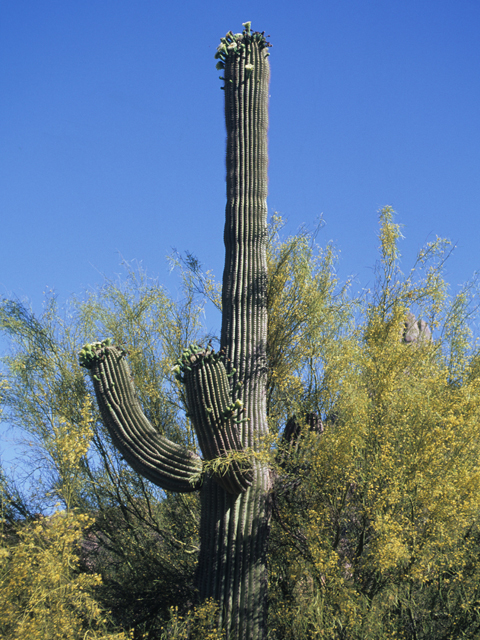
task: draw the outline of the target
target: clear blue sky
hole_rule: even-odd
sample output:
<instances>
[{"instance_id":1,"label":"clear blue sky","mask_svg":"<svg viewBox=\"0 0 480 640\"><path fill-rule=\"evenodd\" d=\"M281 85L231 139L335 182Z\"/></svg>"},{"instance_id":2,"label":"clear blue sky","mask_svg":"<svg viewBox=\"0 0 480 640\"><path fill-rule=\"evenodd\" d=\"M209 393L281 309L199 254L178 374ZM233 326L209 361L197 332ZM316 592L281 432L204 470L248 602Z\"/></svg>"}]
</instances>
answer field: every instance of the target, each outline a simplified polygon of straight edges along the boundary
<instances>
[{"instance_id":1,"label":"clear blue sky","mask_svg":"<svg viewBox=\"0 0 480 640\"><path fill-rule=\"evenodd\" d=\"M251 19L253 28L271 34L270 175L268 207L286 216L292 233L304 222L312 226L321 213L326 224L318 239L321 244L332 240L341 252L340 277L357 273L358 287L371 283L377 247L377 210L391 204L405 228L402 246L406 269L422 244L438 235L448 237L459 246L446 271L453 290L479 269L480 211L480 3L476 0L325 0L214 2L142 0L17 0L2 3L0 10L0 200L2 243L0 255L0 296L28 297L38 312L46 287L55 289L60 301L121 271L120 259L138 260L168 287L176 282L168 273L165 257L172 247L192 252L221 278L223 263L223 224L225 196L223 97L213 55L220 38L227 30L241 31L241 23Z\"/></svg>"}]
</instances>

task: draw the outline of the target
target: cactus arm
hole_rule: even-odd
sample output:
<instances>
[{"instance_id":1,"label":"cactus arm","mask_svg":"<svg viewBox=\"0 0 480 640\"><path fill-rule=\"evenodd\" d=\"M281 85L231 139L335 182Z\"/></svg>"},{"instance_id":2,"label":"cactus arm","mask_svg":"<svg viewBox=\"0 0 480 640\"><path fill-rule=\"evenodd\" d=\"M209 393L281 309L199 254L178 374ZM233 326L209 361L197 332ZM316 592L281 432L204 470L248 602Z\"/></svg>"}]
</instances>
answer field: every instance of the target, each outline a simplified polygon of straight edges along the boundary
<instances>
[{"instance_id":1,"label":"cactus arm","mask_svg":"<svg viewBox=\"0 0 480 640\"><path fill-rule=\"evenodd\" d=\"M239 436L237 425L242 423L243 404L242 400L232 401L230 385L224 363L224 356L222 352L216 353L209 347L204 350L195 345L190 345L189 349L184 350L183 357L176 363L177 378L185 384L187 405L204 458L209 461L224 457L231 452L243 452L243 448ZM225 473L220 472L214 473L215 481L229 493L235 495L245 492L252 483L253 476L251 464L242 464L234 460L228 466Z\"/></svg>"},{"instance_id":2,"label":"cactus arm","mask_svg":"<svg viewBox=\"0 0 480 640\"><path fill-rule=\"evenodd\" d=\"M125 358L125 352L105 342L85 346L80 353L80 364L90 370L97 399L103 421L109 432L113 442L129 464L138 472L165 490L180 492L190 492L200 488L202 480L202 460L195 454L160 435L152 426L143 413L137 398L128 364Z\"/></svg>"}]
</instances>

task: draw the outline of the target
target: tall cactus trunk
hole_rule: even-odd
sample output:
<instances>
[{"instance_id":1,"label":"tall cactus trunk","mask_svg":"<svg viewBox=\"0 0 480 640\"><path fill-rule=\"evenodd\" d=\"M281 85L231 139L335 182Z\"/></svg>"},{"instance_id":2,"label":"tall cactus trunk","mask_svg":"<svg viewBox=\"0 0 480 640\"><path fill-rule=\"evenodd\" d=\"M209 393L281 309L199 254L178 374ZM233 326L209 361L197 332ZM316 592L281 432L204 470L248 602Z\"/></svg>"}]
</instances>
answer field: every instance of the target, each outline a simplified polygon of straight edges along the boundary
<instances>
[{"instance_id":1,"label":"tall cactus trunk","mask_svg":"<svg viewBox=\"0 0 480 640\"><path fill-rule=\"evenodd\" d=\"M261 33L252 33L247 22L242 34L227 34L217 51L218 67L225 70L225 110L227 134L227 198L225 232L226 259L223 279L221 349L218 353L192 345L183 352L175 367L177 379L185 385L188 410L205 460L223 459L230 462L226 473L208 472L199 456L161 436L144 415L138 402L124 351L107 340L83 346L79 363L90 370L102 417L115 445L134 469L166 490L181 492L201 490L200 556L197 577L201 599L212 597L218 602L220 621L228 640L260 640L266 636L267 543L269 527L268 499L270 487L268 467L248 453L259 451L267 431L266 404L266 347L267 325L266 300L266 232L268 85L269 81L268 44Z\"/></svg>"},{"instance_id":2,"label":"tall cactus trunk","mask_svg":"<svg viewBox=\"0 0 480 640\"><path fill-rule=\"evenodd\" d=\"M223 280L221 345L228 357L227 364L234 373L234 389L241 385L237 395L243 401L249 421L241 423L240 436L243 447L258 450L267 431L266 404L266 345L267 327L266 296L267 150L269 68L266 44L262 35L245 32L242 38L228 37L225 58L225 113L227 133L227 199L224 237L226 252ZM264 637L265 629L267 576L266 551L269 526L268 519L269 470L263 465L254 461L254 478L250 489L237 496L230 495L210 478L202 487L201 545L198 581L202 597L212 597L218 601L228 638L259 639Z\"/></svg>"}]
</instances>

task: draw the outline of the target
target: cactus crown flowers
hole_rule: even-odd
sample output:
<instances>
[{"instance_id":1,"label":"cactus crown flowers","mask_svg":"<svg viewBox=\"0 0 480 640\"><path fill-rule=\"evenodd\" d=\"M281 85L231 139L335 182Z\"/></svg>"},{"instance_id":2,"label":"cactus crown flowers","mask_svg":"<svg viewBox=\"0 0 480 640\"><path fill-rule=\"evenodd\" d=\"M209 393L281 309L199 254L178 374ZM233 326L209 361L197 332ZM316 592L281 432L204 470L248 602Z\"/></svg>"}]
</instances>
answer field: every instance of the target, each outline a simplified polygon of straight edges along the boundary
<instances>
[{"instance_id":1,"label":"cactus crown flowers","mask_svg":"<svg viewBox=\"0 0 480 640\"><path fill-rule=\"evenodd\" d=\"M247 22L242 25L244 28L242 33L235 34L230 30L225 36L220 39L220 43L214 56L218 61L216 68L220 70L224 69L226 59L231 55L240 56L248 50L248 45L255 43L258 45L259 50L273 46L265 39L265 32L251 32L251 22ZM246 63L246 68L251 67L253 70L253 65ZM221 77L220 79L225 79Z\"/></svg>"}]
</instances>

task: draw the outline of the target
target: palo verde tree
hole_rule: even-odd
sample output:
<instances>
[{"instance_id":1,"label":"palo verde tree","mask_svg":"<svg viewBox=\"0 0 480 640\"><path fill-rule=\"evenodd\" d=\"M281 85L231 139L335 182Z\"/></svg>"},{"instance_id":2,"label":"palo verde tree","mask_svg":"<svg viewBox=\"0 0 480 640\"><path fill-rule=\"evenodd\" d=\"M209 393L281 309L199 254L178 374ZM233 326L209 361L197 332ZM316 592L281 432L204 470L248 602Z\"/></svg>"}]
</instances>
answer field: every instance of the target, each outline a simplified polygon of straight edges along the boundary
<instances>
[{"instance_id":1,"label":"palo verde tree","mask_svg":"<svg viewBox=\"0 0 480 640\"><path fill-rule=\"evenodd\" d=\"M80 354L80 364L90 370L102 417L115 444L133 468L162 488L177 492L201 491L200 553L197 582L201 599L212 598L219 604L220 618L228 637L253 639L265 637L267 575L266 556L269 526L268 499L271 484L269 468L250 453L259 451L267 432L266 398L267 368L266 348L267 336L266 296L267 292L266 227L268 94L269 75L268 44L263 33L251 32L250 23L245 23L243 33L228 33L217 49L218 69L224 69L225 113L227 133L227 197L225 231L226 260L223 279L221 344L219 352L192 344L184 350L176 365L177 378L184 386L187 407L205 462L226 458L230 464L220 472L213 465L205 470L201 459L194 453L159 435L144 415L136 398L124 349L104 341L85 345Z\"/></svg>"},{"instance_id":2,"label":"palo verde tree","mask_svg":"<svg viewBox=\"0 0 480 640\"><path fill-rule=\"evenodd\" d=\"M315 406L323 424L308 413L284 431L270 545L270 625L282 639L303 640L320 637L342 640L477 638L480 631L479 602L480 389L479 354L468 325L478 293L474 280L451 300L441 273L449 244L437 238L422 249L412 270L404 276L399 267L400 226L393 222L393 211L387 206L380 213L381 258L377 266L374 291L366 296L351 330L315 350L314 357L305 367L318 383L304 386L308 410ZM428 322L414 318L413 310L427 318Z\"/></svg>"}]
</instances>

